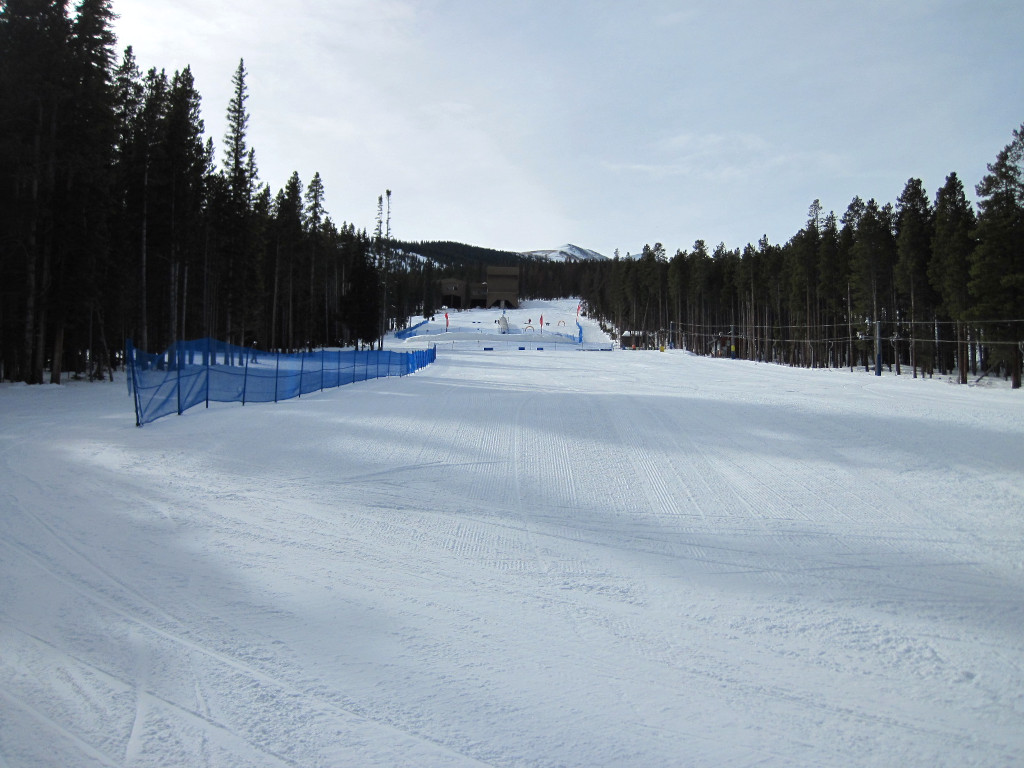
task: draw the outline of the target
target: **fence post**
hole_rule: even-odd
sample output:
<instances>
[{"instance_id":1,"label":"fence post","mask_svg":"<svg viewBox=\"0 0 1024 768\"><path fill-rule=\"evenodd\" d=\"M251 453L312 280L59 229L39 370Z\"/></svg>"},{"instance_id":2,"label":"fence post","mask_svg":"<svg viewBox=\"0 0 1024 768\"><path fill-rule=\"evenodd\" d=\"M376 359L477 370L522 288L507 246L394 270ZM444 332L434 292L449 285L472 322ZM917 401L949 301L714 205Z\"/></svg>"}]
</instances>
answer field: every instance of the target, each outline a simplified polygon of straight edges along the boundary
<instances>
[{"instance_id":1,"label":"fence post","mask_svg":"<svg viewBox=\"0 0 1024 768\"><path fill-rule=\"evenodd\" d=\"M142 427L141 408L141 404L139 392L139 382L136 361L136 352L131 339L128 339L126 352L129 360L130 373L132 381L133 397L136 414L136 427Z\"/></svg>"},{"instance_id":2,"label":"fence post","mask_svg":"<svg viewBox=\"0 0 1024 768\"><path fill-rule=\"evenodd\" d=\"M275 358L276 358L275 373L275 391L274 402L277 403L278 401L278 392L280 373L279 375L280 357L280 350L277 351Z\"/></svg>"},{"instance_id":3,"label":"fence post","mask_svg":"<svg viewBox=\"0 0 1024 768\"><path fill-rule=\"evenodd\" d=\"M321 393L324 389L324 382L325 360L325 350L321 349L320 352L321 365L320 388Z\"/></svg>"}]
</instances>

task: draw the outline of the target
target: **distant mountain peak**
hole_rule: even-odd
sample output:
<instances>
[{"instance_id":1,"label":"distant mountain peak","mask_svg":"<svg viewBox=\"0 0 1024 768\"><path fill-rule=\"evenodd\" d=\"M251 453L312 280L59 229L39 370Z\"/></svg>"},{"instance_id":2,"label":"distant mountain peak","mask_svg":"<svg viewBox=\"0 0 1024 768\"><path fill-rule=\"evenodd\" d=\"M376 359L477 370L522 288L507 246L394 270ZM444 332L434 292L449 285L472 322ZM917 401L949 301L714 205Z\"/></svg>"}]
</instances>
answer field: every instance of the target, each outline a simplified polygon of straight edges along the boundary
<instances>
[{"instance_id":1,"label":"distant mountain peak","mask_svg":"<svg viewBox=\"0 0 1024 768\"><path fill-rule=\"evenodd\" d=\"M595 251L570 244L566 244L554 249L537 250L524 252L524 256L552 261L593 261L608 260L606 256Z\"/></svg>"}]
</instances>

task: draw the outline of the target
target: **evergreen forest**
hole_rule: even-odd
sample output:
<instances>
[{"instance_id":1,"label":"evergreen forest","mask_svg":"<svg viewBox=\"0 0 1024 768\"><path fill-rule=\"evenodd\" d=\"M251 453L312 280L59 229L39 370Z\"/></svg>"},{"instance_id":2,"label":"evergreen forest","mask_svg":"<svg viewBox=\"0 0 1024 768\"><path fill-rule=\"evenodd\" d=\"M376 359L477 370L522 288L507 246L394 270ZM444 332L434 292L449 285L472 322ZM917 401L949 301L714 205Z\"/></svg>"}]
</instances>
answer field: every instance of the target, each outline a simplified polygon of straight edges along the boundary
<instances>
[{"instance_id":1,"label":"evergreen forest","mask_svg":"<svg viewBox=\"0 0 1024 768\"><path fill-rule=\"evenodd\" d=\"M118 51L112 1L3 0L0 11L0 380L59 383L67 375L103 379L122 363L128 338L141 350L160 351L179 339L212 338L265 349L292 350L379 343L384 333L436 308L436 281L443 276L481 281L488 264L520 264L523 298L581 297L587 310L626 346L685 348L693 352L812 367L883 366L914 375L953 374L964 384L972 377L1004 376L1020 387L1024 325L1024 125L1015 131L976 186L977 211L955 171L932 196L918 179L910 179L895 204L854 198L840 217L813 201L804 227L782 245L761 241L737 251L699 241L670 257L662 243L644 246L642 253L600 262L551 262L454 242L408 243L391 237L391 190L379 195L373 233L333 219L325 207L326 181L317 173L304 182L296 171L277 191L260 179L255 148L249 146L248 75L242 59L234 73L225 134L218 147L204 130L199 93L189 68L169 74L155 67L142 71L130 46Z\"/></svg>"}]
</instances>

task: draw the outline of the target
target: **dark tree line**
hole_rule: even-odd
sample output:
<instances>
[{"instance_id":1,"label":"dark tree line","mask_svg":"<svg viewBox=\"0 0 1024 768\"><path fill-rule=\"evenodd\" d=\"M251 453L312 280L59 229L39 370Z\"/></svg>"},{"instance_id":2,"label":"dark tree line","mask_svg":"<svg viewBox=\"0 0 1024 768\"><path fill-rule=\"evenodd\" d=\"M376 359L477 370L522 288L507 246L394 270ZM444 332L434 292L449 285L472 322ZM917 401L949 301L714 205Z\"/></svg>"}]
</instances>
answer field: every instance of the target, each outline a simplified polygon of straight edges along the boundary
<instances>
[{"instance_id":1,"label":"dark tree line","mask_svg":"<svg viewBox=\"0 0 1024 768\"><path fill-rule=\"evenodd\" d=\"M65 370L92 377L105 376L121 358L128 337L143 349L160 350L178 339L211 336L241 344L282 349L373 342L410 304L409 271L402 268L381 229L372 235L331 219L325 207L325 185L318 173L304 185L296 172L276 194L260 180L254 148L248 146L247 73L242 61L236 69L219 163L200 114L201 99L189 68L169 75L158 68L141 71L130 46L117 56L111 0L80 0L72 11L67 0L6 0L0 7L0 355L0 379L41 383L47 370L55 383Z\"/></svg>"},{"instance_id":2,"label":"dark tree line","mask_svg":"<svg viewBox=\"0 0 1024 768\"><path fill-rule=\"evenodd\" d=\"M372 234L332 220L325 207L326 186L318 173L305 184L295 172L276 194L259 177L255 150L248 145L247 71L239 62L219 157L205 131L192 71L141 70L130 47L116 54L111 0L30 0L2 0L0 9L0 380L60 381L62 372L104 377L122 358L126 339L155 352L180 339L207 336L273 350L371 343L415 313L435 310L437 277L484 280L487 265L514 263L517 255L455 243L399 243L391 237L391 193L378 199L377 227ZM808 366L884 365L923 374L956 372L960 381L996 370L1020 385L1024 314L1024 126L1020 127L977 185L977 213L954 172L932 199L918 179L909 180L895 205L855 198L840 217L813 202L805 226L782 246L764 240L737 251L699 241L670 257L660 242L635 256L600 262L555 263L520 257L522 294L529 299L581 296L591 314L632 345L674 345L691 351Z\"/></svg>"},{"instance_id":3,"label":"dark tree line","mask_svg":"<svg viewBox=\"0 0 1024 768\"><path fill-rule=\"evenodd\" d=\"M671 345L705 355L720 355L812 367L883 366L910 369L914 376L955 373L963 384L973 375L1003 374L1020 387L1024 328L1024 126L1020 127L975 188L981 203L976 214L956 173L950 173L932 201L918 178L909 180L895 205L855 197L843 214L825 213L817 200L811 204L806 225L784 245L771 245L766 239L737 251L720 244L712 250L701 240L669 257L660 242L634 257L571 264L527 262L524 267L524 291L534 298L581 295L590 315L621 336L624 344L650 347Z\"/></svg>"}]
</instances>

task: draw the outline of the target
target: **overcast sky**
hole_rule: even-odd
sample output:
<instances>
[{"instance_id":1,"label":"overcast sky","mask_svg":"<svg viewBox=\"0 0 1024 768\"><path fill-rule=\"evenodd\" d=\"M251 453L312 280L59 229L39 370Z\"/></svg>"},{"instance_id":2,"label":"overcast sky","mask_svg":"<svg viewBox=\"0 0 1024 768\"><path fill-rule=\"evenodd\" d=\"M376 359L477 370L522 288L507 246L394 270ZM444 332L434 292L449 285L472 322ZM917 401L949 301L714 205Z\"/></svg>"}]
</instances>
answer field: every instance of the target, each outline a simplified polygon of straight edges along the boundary
<instances>
[{"instance_id":1,"label":"overcast sky","mask_svg":"<svg viewBox=\"0 0 1024 768\"><path fill-rule=\"evenodd\" d=\"M957 171L969 193L1024 118L1024 4L1017 0L369 0L114 0L120 49L132 44L140 67L174 71L190 65L203 99L203 118L221 159L231 78L241 58L248 72L250 139L261 176L275 194L296 170L305 186L318 170L325 184L327 208L334 220L373 230L377 196L392 189L392 234L403 240L453 240L507 250L552 248L569 242L605 253L638 253L645 243L663 242L670 255L699 239L737 249L766 237L784 243L804 225L812 200L841 215L854 195L895 203L908 178L920 177L932 199L950 171Z\"/></svg>"}]
</instances>

